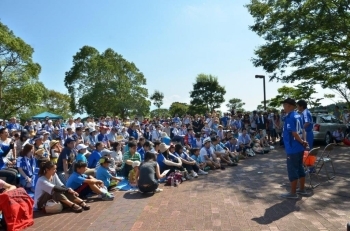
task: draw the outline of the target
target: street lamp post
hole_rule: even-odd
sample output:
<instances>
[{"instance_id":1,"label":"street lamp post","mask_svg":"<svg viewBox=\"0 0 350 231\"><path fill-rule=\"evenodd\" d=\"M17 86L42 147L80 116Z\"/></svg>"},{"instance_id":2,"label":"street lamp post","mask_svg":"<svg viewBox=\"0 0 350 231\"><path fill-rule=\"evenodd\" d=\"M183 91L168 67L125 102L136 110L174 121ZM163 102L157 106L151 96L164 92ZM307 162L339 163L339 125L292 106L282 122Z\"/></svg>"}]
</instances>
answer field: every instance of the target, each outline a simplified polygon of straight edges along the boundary
<instances>
[{"instance_id":1,"label":"street lamp post","mask_svg":"<svg viewBox=\"0 0 350 231\"><path fill-rule=\"evenodd\" d=\"M255 75L255 78L258 78L263 79L263 84L264 98L264 109L266 112L266 91L265 80L265 76L263 75Z\"/></svg>"}]
</instances>

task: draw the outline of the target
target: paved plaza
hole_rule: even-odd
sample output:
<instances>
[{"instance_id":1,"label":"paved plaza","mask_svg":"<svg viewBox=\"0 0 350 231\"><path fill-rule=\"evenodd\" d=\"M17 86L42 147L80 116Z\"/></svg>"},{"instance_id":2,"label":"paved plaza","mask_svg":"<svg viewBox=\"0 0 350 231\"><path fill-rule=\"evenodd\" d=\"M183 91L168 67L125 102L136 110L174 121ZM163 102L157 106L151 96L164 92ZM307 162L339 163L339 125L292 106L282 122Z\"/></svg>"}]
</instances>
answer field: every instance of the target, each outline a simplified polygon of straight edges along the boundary
<instances>
[{"instance_id":1,"label":"paved plaza","mask_svg":"<svg viewBox=\"0 0 350 231\"><path fill-rule=\"evenodd\" d=\"M313 190L310 196L301 198L297 200L279 199L279 195L289 189L289 183L287 177L284 151L279 148L266 155L258 155L242 161L237 167L229 167L222 171L211 171L208 176L202 176L190 182L185 182L178 187L161 186L165 191L155 195L132 192L115 192L115 198L114 202L102 201L91 201L91 210L79 214L75 214L68 211L57 215L44 215L39 212L35 213L35 225L25 230L84 231L126 230L159 231L211 230L215 231L224 230L242 231L257 230L268 230L272 231L283 230L301 231L305 230L346 230L346 225L350 218L350 156L348 147L336 147L333 158L336 168L336 178L328 182L322 177L323 184ZM325 174L324 170L321 174Z\"/></svg>"}]
</instances>

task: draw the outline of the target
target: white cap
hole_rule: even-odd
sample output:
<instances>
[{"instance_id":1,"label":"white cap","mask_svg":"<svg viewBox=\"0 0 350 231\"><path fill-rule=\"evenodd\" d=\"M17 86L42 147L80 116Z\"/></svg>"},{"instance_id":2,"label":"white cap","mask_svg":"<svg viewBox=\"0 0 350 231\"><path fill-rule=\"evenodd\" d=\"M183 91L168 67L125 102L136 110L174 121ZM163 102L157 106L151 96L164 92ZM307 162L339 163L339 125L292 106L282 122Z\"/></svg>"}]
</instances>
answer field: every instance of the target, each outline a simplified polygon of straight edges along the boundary
<instances>
[{"instance_id":1,"label":"white cap","mask_svg":"<svg viewBox=\"0 0 350 231\"><path fill-rule=\"evenodd\" d=\"M78 144L80 145L76 145L78 146L76 147L78 151L83 149L87 149L85 148L89 147L83 144Z\"/></svg>"},{"instance_id":2,"label":"white cap","mask_svg":"<svg viewBox=\"0 0 350 231\"><path fill-rule=\"evenodd\" d=\"M203 140L203 144L208 143L206 142L211 142L211 138L209 137L208 137Z\"/></svg>"}]
</instances>

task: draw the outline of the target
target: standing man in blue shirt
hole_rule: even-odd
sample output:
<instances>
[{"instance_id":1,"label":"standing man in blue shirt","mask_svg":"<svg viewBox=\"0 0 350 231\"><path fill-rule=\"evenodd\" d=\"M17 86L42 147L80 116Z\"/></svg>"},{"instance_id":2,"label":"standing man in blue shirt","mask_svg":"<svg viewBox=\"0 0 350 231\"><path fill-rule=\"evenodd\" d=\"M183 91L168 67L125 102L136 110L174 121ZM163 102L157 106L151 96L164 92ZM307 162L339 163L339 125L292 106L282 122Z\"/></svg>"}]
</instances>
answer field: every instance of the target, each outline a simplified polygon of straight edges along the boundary
<instances>
[{"instance_id":1,"label":"standing man in blue shirt","mask_svg":"<svg viewBox=\"0 0 350 231\"><path fill-rule=\"evenodd\" d=\"M281 195L282 198L298 199L298 194L307 195L305 188L305 172L303 166L303 154L305 149L308 145L308 143L302 139L303 135L303 121L301 116L295 111L296 105L295 99L287 98L282 102L284 110L286 114L284 122L283 135L284 145L287 156L287 163L288 177L291 183L291 191L287 193ZM298 180L299 182L299 189L297 190Z\"/></svg>"},{"instance_id":2,"label":"standing man in blue shirt","mask_svg":"<svg viewBox=\"0 0 350 231\"><path fill-rule=\"evenodd\" d=\"M299 100L297 103L297 105L298 111L302 113L302 117L304 124L303 129L304 127L305 132L305 136L304 138L308 143L310 149L314 148L313 147L314 136L313 131L313 122L312 115L308 109L307 106L307 102L304 100Z\"/></svg>"}]
</instances>

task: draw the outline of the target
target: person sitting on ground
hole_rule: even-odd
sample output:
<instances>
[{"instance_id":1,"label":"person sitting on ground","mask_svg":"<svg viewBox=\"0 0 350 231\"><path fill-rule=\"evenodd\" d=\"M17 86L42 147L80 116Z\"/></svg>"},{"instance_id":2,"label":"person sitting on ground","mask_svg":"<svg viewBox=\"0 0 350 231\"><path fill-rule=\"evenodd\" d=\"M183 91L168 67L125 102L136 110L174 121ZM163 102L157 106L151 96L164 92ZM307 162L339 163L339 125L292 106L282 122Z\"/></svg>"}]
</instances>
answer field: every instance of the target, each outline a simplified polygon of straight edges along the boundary
<instances>
[{"instance_id":1,"label":"person sitting on ground","mask_svg":"<svg viewBox=\"0 0 350 231\"><path fill-rule=\"evenodd\" d=\"M85 198L89 195L89 194L94 193L98 194L102 200L113 200L114 196L105 191L103 181L99 180L95 178L90 175L90 176L83 174L86 172L87 168L87 163L80 161L79 161L75 163L74 167L74 171L69 178L67 182L67 187L71 188L77 192L79 193L80 197Z\"/></svg>"},{"instance_id":2,"label":"person sitting on ground","mask_svg":"<svg viewBox=\"0 0 350 231\"><path fill-rule=\"evenodd\" d=\"M333 142L334 144L338 144L342 143L344 138L344 134L340 126L339 128L338 126L337 130L335 130L332 134Z\"/></svg>"},{"instance_id":3,"label":"person sitting on ground","mask_svg":"<svg viewBox=\"0 0 350 231\"><path fill-rule=\"evenodd\" d=\"M89 210L90 206L86 204L83 200L79 198L79 194L71 188L67 187L62 183L56 173L56 165L49 160L45 161L40 163L39 178L36 185L35 189L34 200L34 208L41 210L45 208L46 202L52 199L58 202L61 202L64 207L69 207L74 212L78 213L84 210Z\"/></svg>"},{"instance_id":4,"label":"person sitting on ground","mask_svg":"<svg viewBox=\"0 0 350 231\"><path fill-rule=\"evenodd\" d=\"M200 171L199 175L202 174L204 175L208 174L208 173L204 171L206 166L206 163L201 161L201 157L200 159L199 153L200 149L198 148L192 148L190 151L191 155L191 158L196 161L196 163L199 169L203 171Z\"/></svg>"},{"instance_id":5,"label":"person sitting on ground","mask_svg":"<svg viewBox=\"0 0 350 231\"><path fill-rule=\"evenodd\" d=\"M116 172L120 172L121 170L122 165L123 161L123 157L121 149L122 149L122 145L121 142L114 142L112 145L112 151L111 156L114 160L115 164Z\"/></svg>"},{"instance_id":6,"label":"person sitting on ground","mask_svg":"<svg viewBox=\"0 0 350 231\"><path fill-rule=\"evenodd\" d=\"M185 156L184 151L184 149L182 145L180 144L176 144L175 147L175 152L172 154L181 159L182 165L187 171L190 175L191 173L191 177L197 178L198 176L197 171L198 173L199 169L195 161L186 154ZM184 176L189 179L189 177L187 176L188 177Z\"/></svg>"},{"instance_id":7,"label":"person sitting on ground","mask_svg":"<svg viewBox=\"0 0 350 231\"><path fill-rule=\"evenodd\" d=\"M138 186L137 185L137 176L139 171L139 167L141 162L138 161L134 161L132 164L132 168L129 172L128 178L129 182L130 185L134 187Z\"/></svg>"},{"instance_id":8,"label":"person sitting on ground","mask_svg":"<svg viewBox=\"0 0 350 231\"><path fill-rule=\"evenodd\" d=\"M87 163L88 162L86 156L85 158L85 154L87 150L88 146L87 146L83 144L78 144L76 148L78 152L77 151L76 159L74 160L78 161L82 161Z\"/></svg>"},{"instance_id":9,"label":"person sitting on ground","mask_svg":"<svg viewBox=\"0 0 350 231\"><path fill-rule=\"evenodd\" d=\"M175 170L184 171L184 168L182 167L182 163L181 159L171 154L169 150L170 146L166 145L165 143L161 143L159 146L159 150L160 152L157 156L157 161L159 165L160 169L160 172L164 172L164 171L169 169L170 170L167 175L168 175L173 172L175 172Z\"/></svg>"},{"instance_id":10,"label":"person sitting on ground","mask_svg":"<svg viewBox=\"0 0 350 231\"><path fill-rule=\"evenodd\" d=\"M146 152L144 162L140 165L139 170L136 176L138 179L137 184L138 182L138 187L140 192L145 193L151 192L155 193L164 191L162 189L158 188L159 185L158 180L165 177L167 175L163 173L161 175L160 172L160 168L156 160L156 156L155 153L150 152Z\"/></svg>"},{"instance_id":11,"label":"person sitting on ground","mask_svg":"<svg viewBox=\"0 0 350 231\"><path fill-rule=\"evenodd\" d=\"M200 157L202 162L203 162L212 169L217 169L221 168L221 165L219 160L217 160L216 155L215 157L214 151L211 147L211 139L212 138L208 137L203 140L203 146L200 150Z\"/></svg>"},{"instance_id":12,"label":"person sitting on ground","mask_svg":"<svg viewBox=\"0 0 350 231\"><path fill-rule=\"evenodd\" d=\"M238 163L239 161L239 156L240 148L238 144L238 142L236 138L231 136L225 144L225 147L228 149L230 157L232 161Z\"/></svg>"},{"instance_id":13,"label":"person sitting on ground","mask_svg":"<svg viewBox=\"0 0 350 231\"><path fill-rule=\"evenodd\" d=\"M268 140L266 139L266 135L264 135L264 131L260 129L258 134L255 137L255 139L259 139L260 143L260 146L265 149L268 150L270 149L270 146Z\"/></svg>"},{"instance_id":14,"label":"person sitting on ground","mask_svg":"<svg viewBox=\"0 0 350 231\"><path fill-rule=\"evenodd\" d=\"M122 171L124 175L124 177L128 178L129 174L129 173L133 168L132 166L134 161L139 161L141 164L141 155L135 150L137 150L137 146L136 142L129 142L128 145L128 149L129 149L123 156L123 164Z\"/></svg>"},{"instance_id":15,"label":"person sitting on ground","mask_svg":"<svg viewBox=\"0 0 350 231\"><path fill-rule=\"evenodd\" d=\"M237 164L232 162L232 160L228 157L230 157L230 153L226 148L226 150L219 144L219 140L215 137L212 137L211 139L212 147L213 151L214 149L214 153L217 159L219 159L223 162L227 164L229 166L236 166ZM221 168L223 168L222 166Z\"/></svg>"},{"instance_id":16,"label":"person sitting on ground","mask_svg":"<svg viewBox=\"0 0 350 231\"><path fill-rule=\"evenodd\" d=\"M102 156L102 151L105 147L104 143L102 142L97 142L95 146L95 150L93 151L89 157L88 162L88 167L89 169L93 169L97 167L96 166L98 162Z\"/></svg>"},{"instance_id":17,"label":"person sitting on ground","mask_svg":"<svg viewBox=\"0 0 350 231\"><path fill-rule=\"evenodd\" d=\"M19 156L17 160L17 168L21 176L20 177L20 185L26 189L31 191L34 192L34 177L36 166L36 160L34 157L34 146L30 144L26 144L23 149L19 154Z\"/></svg>"},{"instance_id":18,"label":"person sitting on ground","mask_svg":"<svg viewBox=\"0 0 350 231\"><path fill-rule=\"evenodd\" d=\"M60 140L52 140L49 145L50 148L49 152L50 156L48 157L50 157L50 161L51 161L56 164L58 160L58 158L59 156L62 151L62 147L60 143Z\"/></svg>"},{"instance_id":19,"label":"person sitting on ground","mask_svg":"<svg viewBox=\"0 0 350 231\"><path fill-rule=\"evenodd\" d=\"M248 155L247 154L247 152L249 156L254 156L254 154L252 150L251 151L251 146L252 142L250 137L248 133L247 135L247 131L244 127L242 130L242 134L238 137L238 142L240 146L241 151L244 156Z\"/></svg>"},{"instance_id":20,"label":"person sitting on ground","mask_svg":"<svg viewBox=\"0 0 350 231\"><path fill-rule=\"evenodd\" d=\"M161 132L161 142L166 143L164 144L170 145L171 141L171 139L167 134L166 132Z\"/></svg>"},{"instance_id":21,"label":"person sitting on ground","mask_svg":"<svg viewBox=\"0 0 350 231\"><path fill-rule=\"evenodd\" d=\"M67 179L68 179L72 171L72 165L76 157L75 150L74 151L75 144L75 140L69 137L70 138L67 138L64 144L65 147L63 149L57 161L57 174L63 184L65 184Z\"/></svg>"},{"instance_id":22,"label":"person sitting on ground","mask_svg":"<svg viewBox=\"0 0 350 231\"><path fill-rule=\"evenodd\" d=\"M183 153L179 156L181 156L181 160L184 162L185 161L189 162L192 167L193 170L192 175L192 177L196 177L196 174L193 174L193 173L197 173L199 175L206 175L207 173L201 169L200 169L198 164L197 164L196 160L190 157L190 156L184 148L181 151L181 149L175 152L179 153ZM191 172L191 168L186 168L186 169L190 174ZM178 149L181 148L179 145ZM175 151L176 149L176 144L175 146Z\"/></svg>"},{"instance_id":23,"label":"person sitting on ground","mask_svg":"<svg viewBox=\"0 0 350 231\"><path fill-rule=\"evenodd\" d=\"M259 154L263 154L268 153L270 148L264 148L261 144L261 140L257 139L254 140L253 149L254 153Z\"/></svg>"},{"instance_id":24,"label":"person sitting on ground","mask_svg":"<svg viewBox=\"0 0 350 231\"><path fill-rule=\"evenodd\" d=\"M101 180L104 184L105 188L106 186L108 190L110 190L117 185L117 182L121 180L120 178L113 176L110 172L110 165L112 162L112 160L106 156L103 156L99 161L100 167L97 169L96 174L96 179Z\"/></svg>"}]
</instances>

